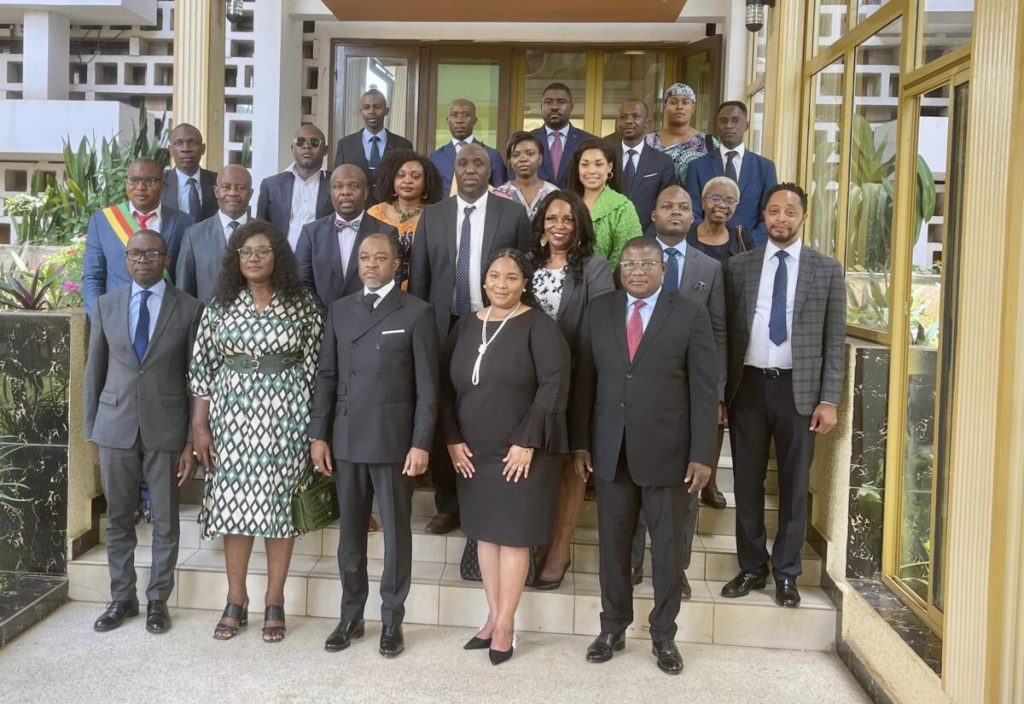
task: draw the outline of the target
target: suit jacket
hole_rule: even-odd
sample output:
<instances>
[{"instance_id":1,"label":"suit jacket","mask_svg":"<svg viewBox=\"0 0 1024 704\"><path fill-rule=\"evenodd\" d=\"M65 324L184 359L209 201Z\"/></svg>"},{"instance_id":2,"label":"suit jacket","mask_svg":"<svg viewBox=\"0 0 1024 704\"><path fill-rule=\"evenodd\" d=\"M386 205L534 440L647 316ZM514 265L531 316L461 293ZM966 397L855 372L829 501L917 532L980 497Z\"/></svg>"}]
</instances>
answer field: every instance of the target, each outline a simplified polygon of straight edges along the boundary
<instances>
[{"instance_id":1,"label":"suit jacket","mask_svg":"<svg viewBox=\"0 0 1024 704\"><path fill-rule=\"evenodd\" d=\"M330 304L320 355L308 432L310 438L330 441L334 458L351 463L379 463L402 464L411 446L428 451L432 448L438 409L439 348L432 306L402 291L396 285L371 313L363 301L361 291Z\"/></svg>"},{"instance_id":2,"label":"suit jacket","mask_svg":"<svg viewBox=\"0 0 1024 704\"><path fill-rule=\"evenodd\" d=\"M749 230L757 244L764 244L767 240L767 233L763 220L763 209L769 189L777 184L776 168L772 161L749 150L745 150L739 174L740 201L733 216L726 224L731 227L741 226ZM713 177L725 175L721 153L717 150L708 153L693 161L688 167L686 179L686 188L692 198L695 222L703 221L703 213L700 196L706 183Z\"/></svg>"},{"instance_id":3,"label":"suit jacket","mask_svg":"<svg viewBox=\"0 0 1024 704\"><path fill-rule=\"evenodd\" d=\"M369 167L363 147L362 137L363 129L358 132L348 135L338 141L334 162L335 168L343 164L352 164L360 167L364 172L372 189L375 179ZM382 160L389 152L402 149L413 150L411 142L407 139L390 131L385 129L386 135L386 141L381 156Z\"/></svg>"},{"instance_id":4,"label":"suit jacket","mask_svg":"<svg viewBox=\"0 0 1024 704\"><path fill-rule=\"evenodd\" d=\"M292 200L292 194L295 176L290 170L264 179L261 183L257 203L256 218L273 223L287 236L289 228ZM330 174L322 170L320 177L320 183L315 214L318 219L334 212L330 196Z\"/></svg>"},{"instance_id":5,"label":"suit jacket","mask_svg":"<svg viewBox=\"0 0 1024 704\"><path fill-rule=\"evenodd\" d=\"M793 360L793 390L796 409L800 414L810 416L818 402L840 404L844 370L845 315L845 288L842 268L837 261L803 245L801 250L795 295L792 327L790 331ZM754 317L765 252L764 245L734 257L729 262L726 291L728 319L728 380L725 401L731 404L739 387Z\"/></svg>"},{"instance_id":6,"label":"suit jacket","mask_svg":"<svg viewBox=\"0 0 1024 704\"><path fill-rule=\"evenodd\" d=\"M140 364L133 347L128 314L131 289L130 284L99 297L91 322L89 346L84 384L85 438L99 445L119 449L131 449L140 433L143 446L149 451L180 452L189 436L190 400L187 377L191 352L202 311L202 303L170 285L166 287L156 325L144 358Z\"/></svg>"},{"instance_id":7,"label":"suit jacket","mask_svg":"<svg viewBox=\"0 0 1024 704\"><path fill-rule=\"evenodd\" d=\"M542 179L554 183L563 189L567 187L567 177L569 165L572 161L572 156L579 143L594 136L570 124L563 149L563 154L557 174L555 174L549 149L546 130L544 126L532 131L535 136L539 138L543 146L543 160L537 175Z\"/></svg>"},{"instance_id":8,"label":"suit jacket","mask_svg":"<svg viewBox=\"0 0 1024 704\"><path fill-rule=\"evenodd\" d=\"M199 186L201 198L200 214L195 222L200 222L216 214L219 208L214 191L218 173L204 169L200 169L199 176ZM162 205L180 210L178 200L178 175L176 170L172 168L164 171L162 177L164 183L161 198Z\"/></svg>"},{"instance_id":9,"label":"suit jacket","mask_svg":"<svg viewBox=\"0 0 1024 704\"><path fill-rule=\"evenodd\" d=\"M423 209L414 235L410 263L409 293L434 305L439 340L448 338L455 281L455 268L458 242L457 221L457 197L453 196ZM481 286L484 273L484 266L493 253L503 248L517 248L526 252L533 238L531 224L524 207L515 202L489 195L487 199L481 260Z\"/></svg>"},{"instance_id":10,"label":"suit jacket","mask_svg":"<svg viewBox=\"0 0 1024 704\"><path fill-rule=\"evenodd\" d=\"M567 271L563 286L556 320L574 358L577 352L577 346L580 327L582 326L584 313L589 303L601 295L614 291L615 287L610 267L606 259L598 255L593 255L584 263L582 280L577 284L572 273Z\"/></svg>"},{"instance_id":11,"label":"suit jacket","mask_svg":"<svg viewBox=\"0 0 1024 704\"><path fill-rule=\"evenodd\" d=\"M724 277L718 261L693 247L687 245L684 261L679 293L706 307L708 311L715 344L715 365L719 401L724 400L726 380L727 330Z\"/></svg>"},{"instance_id":12,"label":"suit jacket","mask_svg":"<svg viewBox=\"0 0 1024 704\"><path fill-rule=\"evenodd\" d=\"M454 145L449 141L445 145L431 153L428 158L438 169L442 178L444 195L450 193L454 174L456 151ZM489 156L491 167L491 173L490 182L492 186L499 186L507 182L506 168L501 155L494 149L478 141L474 143L483 147Z\"/></svg>"},{"instance_id":13,"label":"suit jacket","mask_svg":"<svg viewBox=\"0 0 1024 704\"><path fill-rule=\"evenodd\" d=\"M132 281L125 262L125 246L110 225L102 211L97 211L91 218L88 225L83 265L82 294L87 313L91 318L98 298L105 293L128 285ZM160 206L161 233L165 240L169 257L167 272L173 276L184 232L194 221L188 214L167 206Z\"/></svg>"},{"instance_id":14,"label":"suit jacket","mask_svg":"<svg viewBox=\"0 0 1024 704\"><path fill-rule=\"evenodd\" d=\"M371 234L382 233L398 238L397 229L364 213L349 257L347 271L341 271L342 258L335 223L334 212L302 227L295 252L299 277L312 294L322 308L327 308L335 301L361 290L364 286L358 276L358 248L363 239Z\"/></svg>"},{"instance_id":15,"label":"suit jacket","mask_svg":"<svg viewBox=\"0 0 1024 704\"><path fill-rule=\"evenodd\" d=\"M657 198L661 191L675 183L675 169L673 160L664 153L645 144L639 156L636 172L630 188L622 193L628 197L635 207L642 226L645 230L651 222L651 215L656 206ZM619 183L625 188L622 163L618 168Z\"/></svg>"},{"instance_id":16,"label":"suit jacket","mask_svg":"<svg viewBox=\"0 0 1024 704\"><path fill-rule=\"evenodd\" d=\"M175 271L175 282L177 287L206 304L210 302L215 287L220 274L223 256L226 248L226 241L223 228L219 217L213 217L188 227L184 234Z\"/></svg>"},{"instance_id":17,"label":"suit jacket","mask_svg":"<svg viewBox=\"0 0 1024 704\"><path fill-rule=\"evenodd\" d=\"M619 290L596 299L585 313L572 392L570 438L572 450L591 450L595 476L608 481L614 479L623 442L631 479L640 486L683 485L689 461L712 465L717 421L716 355L708 309L690 298L662 290L633 361L629 362L626 339L627 300L625 291Z\"/></svg>"}]
</instances>

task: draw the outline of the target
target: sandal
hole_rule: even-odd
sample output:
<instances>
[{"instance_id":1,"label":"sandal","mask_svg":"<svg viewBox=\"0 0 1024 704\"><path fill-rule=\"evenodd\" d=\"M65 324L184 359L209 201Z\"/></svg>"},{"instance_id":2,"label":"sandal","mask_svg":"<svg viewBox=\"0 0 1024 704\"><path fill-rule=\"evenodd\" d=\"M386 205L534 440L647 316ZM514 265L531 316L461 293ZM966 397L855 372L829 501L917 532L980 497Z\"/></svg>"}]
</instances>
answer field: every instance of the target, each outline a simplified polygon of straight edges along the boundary
<instances>
[{"instance_id":1,"label":"sandal","mask_svg":"<svg viewBox=\"0 0 1024 704\"><path fill-rule=\"evenodd\" d=\"M248 625L248 598L244 604L240 604L228 602L222 614L221 619L233 619L237 621L237 625L232 625L220 622L215 626L214 635L214 639L224 641L229 640L238 634L240 627L244 627Z\"/></svg>"},{"instance_id":2,"label":"sandal","mask_svg":"<svg viewBox=\"0 0 1024 704\"><path fill-rule=\"evenodd\" d=\"M284 625L276 626L267 626L265 625L262 630L262 637L264 642L269 643L276 643L281 642L284 638L287 630ZM285 613L282 605L266 605L264 618L265 622L270 621L278 621L283 624L285 621Z\"/></svg>"}]
</instances>

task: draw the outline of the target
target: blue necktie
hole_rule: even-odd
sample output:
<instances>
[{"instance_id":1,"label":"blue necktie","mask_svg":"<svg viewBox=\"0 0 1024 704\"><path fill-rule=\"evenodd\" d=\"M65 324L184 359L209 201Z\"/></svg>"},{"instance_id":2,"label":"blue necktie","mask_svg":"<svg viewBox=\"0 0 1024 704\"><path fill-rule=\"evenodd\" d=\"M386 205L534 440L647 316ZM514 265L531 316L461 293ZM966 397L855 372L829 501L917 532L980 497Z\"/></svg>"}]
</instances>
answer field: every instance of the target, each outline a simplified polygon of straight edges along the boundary
<instances>
[{"instance_id":1,"label":"blue necktie","mask_svg":"<svg viewBox=\"0 0 1024 704\"><path fill-rule=\"evenodd\" d=\"M456 268L455 285L455 300L453 312L458 318L467 315L471 312L470 281L471 235L471 213L475 210L475 206L467 206L464 210L464 217L459 240Z\"/></svg>"},{"instance_id":2,"label":"blue necktie","mask_svg":"<svg viewBox=\"0 0 1024 704\"><path fill-rule=\"evenodd\" d=\"M624 181L623 188L626 195L630 195L632 188L632 183L636 174L636 168L634 162L634 158L637 153L633 148L626 151L626 162L623 174L624 176Z\"/></svg>"},{"instance_id":3,"label":"blue necktie","mask_svg":"<svg viewBox=\"0 0 1024 704\"><path fill-rule=\"evenodd\" d=\"M772 343L778 346L785 342L788 336L786 318L786 310L788 279L788 273L786 264L787 252L779 251L774 255L778 260L778 267L775 275L769 323L769 338Z\"/></svg>"},{"instance_id":4,"label":"blue necktie","mask_svg":"<svg viewBox=\"0 0 1024 704\"><path fill-rule=\"evenodd\" d=\"M379 147L380 138L377 135L370 138L371 144L370 156L368 165L371 170L376 170L381 158Z\"/></svg>"},{"instance_id":5,"label":"blue necktie","mask_svg":"<svg viewBox=\"0 0 1024 704\"><path fill-rule=\"evenodd\" d=\"M151 295L151 291L145 290L140 292L141 299L133 342L133 346L140 364L143 361L148 347L149 341L150 315L148 307L148 300Z\"/></svg>"},{"instance_id":6,"label":"blue necktie","mask_svg":"<svg viewBox=\"0 0 1024 704\"><path fill-rule=\"evenodd\" d=\"M680 253L677 249L669 247L663 251L668 258L664 285L665 290L671 292L679 292L679 264L678 260Z\"/></svg>"}]
</instances>

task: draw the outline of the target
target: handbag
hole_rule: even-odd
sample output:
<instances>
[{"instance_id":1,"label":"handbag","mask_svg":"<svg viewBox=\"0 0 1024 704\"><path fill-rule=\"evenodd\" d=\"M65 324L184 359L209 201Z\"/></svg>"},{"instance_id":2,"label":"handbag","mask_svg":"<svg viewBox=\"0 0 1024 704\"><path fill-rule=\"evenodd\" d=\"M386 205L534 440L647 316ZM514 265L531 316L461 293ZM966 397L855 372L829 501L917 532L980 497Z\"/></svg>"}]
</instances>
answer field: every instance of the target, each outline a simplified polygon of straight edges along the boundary
<instances>
[{"instance_id":1,"label":"handbag","mask_svg":"<svg viewBox=\"0 0 1024 704\"><path fill-rule=\"evenodd\" d=\"M460 563L460 575L464 581L482 581L477 551L478 543L475 539L467 538L466 545ZM533 586L536 580L539 569L537 557L537 548L531 545L530 550L529 568L525 586Z\"/></svg>"},{"instance_id":2,"label":"handbag","mask_svg":"<svg viewBox=\"0 0 1024 704\"><path fill-rule=\"evenodd\" d=\"M333 478L318 475L311 482L297 492L292 498L292 513L293 525L297 531L304 534L322 529L336 520L340 517L336 485Z\"/></svg>"}]
</instances>

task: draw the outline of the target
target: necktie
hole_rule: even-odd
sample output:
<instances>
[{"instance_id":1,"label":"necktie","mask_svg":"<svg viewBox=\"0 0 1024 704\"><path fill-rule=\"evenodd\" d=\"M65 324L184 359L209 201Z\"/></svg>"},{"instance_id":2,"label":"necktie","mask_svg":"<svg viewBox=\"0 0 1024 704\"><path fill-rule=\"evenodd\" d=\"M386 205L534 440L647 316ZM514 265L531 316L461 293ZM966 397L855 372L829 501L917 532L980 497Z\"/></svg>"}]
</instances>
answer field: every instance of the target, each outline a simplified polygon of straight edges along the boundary
<instances>
[{"instance_id":1,"label":"necktie","mask_svg":"<svg viewBox=\"0 0 1024 704\"><path fill-rule=\"evenodd\" d=\"M636 170L634 159L637 155L636 150L632 149L626 150L626 162L624 170L624 191L627 195L631 192L633 179L635 178Z\"/></svg>"},{"instance_id":2,"label":"necktie","mask_svg":"<svg viewBox=\"0 0 1024 704\"><path fill-rule=\"evenodd\" d=\"M633 310L628 320L626 330L627 344L629 359L632 363L643 336L643 322L639 310L647 304L642 300L633 301Z\"/></svg>"},{"instance_id":3,"label":"necktie","mask_svg":"<svg viewBox=\"0 0 1024 704\"><path fill-rule=\"evenodd\" d=\"M141 229L147 229L148 222L156 216L157 213L143 214L139 211L135 211L134 214L135 219L137 220L139 224Z\"/></svg>"},{"instance_id":4,"label":"necktie","mask_svg":"<svg viewBox=\"0 0 1024 704\"><path fill-rule=\"evenodd\" d=\"M197 186L197 182L194 177L190 177L187 182L188 186L188 212L193 218L198 221L201 208L199 192Z\"/></svg>"},{"instance_id":5,"label":"necktie","mask_svg":"<svg viewBox=\"0 0 1024 704\"><path fill-rule=\"evenodd\" d=\"M467 142L460 140L456 142L456 146L457 152L467 144Z\"/></svg>"},{"instance_id":6,"label":"necktie","mask_svg":"<svg viewBox=\"0 0 1024 704\"><path fill-rule=\"evenodd\" d=\"M550 149L553 173L551 175L553 180L557 180L561 161L563 156L563 146L561 142L562 136L561 132L553 132L551 136L553 140Z\"/></svg>"},{"instance_id":7,"label":"necktie","mask_svg":"<svg viewBox=\"0 0 1024 704\"><path fill-rule=\"evenodd\" d=\"M671 247L664 250L665 255L668 257L665 277L663 285L666 291L675 292L679 292L679 263L678 259L681 253L676 249Z\"/></svg>"},{"instance_id":8,"label":"necktie","mask_svg":"<svg viewBox=\"0 0 1024 704\"><path fill-rule=\"evenodd\" d=\"M149 341L150 315L148 307L148 300L151 295L151 291L144 290L140 292L141 299L137 318L137 322L133 342L133 346L140 364L143 361L148 347Z\"/></svg>"},{"instance_id":9,"label":"necktie","mask_svg":"<svg viewBox=\"0 0 1024 704\"><path fill-rule=\"evenodd\" d=\"M769 338L772 343L778 346L785 342L788 336L786 318L786 311L788 280L788 273L786 264L787 252L779 251L774 255L778 260L778 267L775 275L769 322Z\"/></svg>"},{"instance_id":10,"label":"necktie","mask_svg":"<svg viewBox=\"0 0 1024 704\"><path fill-rule=\"evenodd\" d=\"M370 138L371 144L369 163L369 167L372 171L376 169L380 161L381 157L379 147L380 139L377 135Z\"/></svg>"},{"instance_id":11,"label":"necktie","mask_svg":"<svg viewBox=\"0 0 1024 704\"><path fill-rule=\"evenodd\" d=\"M725 176L738 183L738 176L734 160L738 153L735 151L729 151L726 153L727 161L725 168Z\"/></svg>"},{"instance_id":12,"label":"necktie","mask_svg":"<svg viewBox=\"0 0 1024 704\"><path fill-rule=\"evenodd\" d=\"M471 213L475 210L475 206L470 205L464 209L464 217L459 240L456 266L455 285L455 298L453 313L459 317L467 315L471 312L470 283L471 229Z\"/></svg>"},{"instance_id":13,"label":"necktie","mask_svg":"<svg viewBox=\"0 0 1024 704\"><path fill-rule=\"evenodd\" d=\"M367 293L364 297L364 302L371 313L374 311L375 305L377 301L380 297L378 293Z\"/></svg>"}]
</instances>

